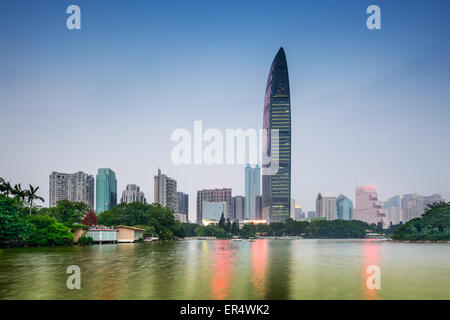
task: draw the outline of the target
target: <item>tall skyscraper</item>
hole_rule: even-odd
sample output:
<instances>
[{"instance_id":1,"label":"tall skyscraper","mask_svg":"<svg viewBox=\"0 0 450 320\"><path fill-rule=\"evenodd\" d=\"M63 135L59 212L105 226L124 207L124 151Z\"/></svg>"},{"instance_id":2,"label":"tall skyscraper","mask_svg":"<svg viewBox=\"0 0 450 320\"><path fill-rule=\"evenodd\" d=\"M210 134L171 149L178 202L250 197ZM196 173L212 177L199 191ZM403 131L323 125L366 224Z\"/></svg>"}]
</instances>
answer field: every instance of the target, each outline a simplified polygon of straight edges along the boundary
<instances>
[{"instance_id":1,"label":"tall skyscraper","mask_svg":"<svg viewBox=\"0 0 450 320\"><path fill-rule=\"evenodd\" d=\"M185 193L181 192L177 192L177 208L176 213L183 214L187 217L185 218L188 219L189 205L189 195Z\"/></svg>"},{"instance_id":2,"label":"tall skyscraper","mask_svg":"<svg viewBox=\"0 0 450 320\"><path fill-rule=\"evenodd\" d=\"M140 187L135 184L128 184L125 189L122 193L121 203L131 203L135 202L146 203L146 199L144 193L140 191Z\"/></svg>"},{"instance_id":3,"label":"tall skyscraper","mask_svg":"<svg viewBox=\"0 0 450 320\"><path fill-rule=\"evenodd\" d=\"M245 219L245 197L243 196L236 196L232 198L233 200L233 217L235 221L238 220L240 221L238 222L243 222Z\"/></svg>"},{"instance_id":4,"label":"tall skyscraper","mask_svg":"<svg viewBox=\"0 0 450 320\"><path fill-rule=\"evenodd\" d=\"M252 220L256 219L257 213L256 215L255 201L256 197L260 195L260 169L258 165L255 166L255 168L251 168L249 164L245 168L245 214L246 220Z\"/></svg>"},{"instance_id":5,"label":"tall skyscraper","mask_svg":"<svg viewBox=\"0 0 450 320\"><path fill-rule=\"evenodd\" d=\"M319 193L318 194L316 200L316 217L319 217L326 218L326 220L334 220L337 218L336 211L336 198L335 196Z\"/></svg>"},{"instance_id":6,"label":"tall skyscraper","mask_svg":"<svg viewBox=\"0 0 450 320\"><path fill-rule=\"evenodd\" d=\"M336 200L337 219L342 220L353 220L353 203L350 199L345 196L341 194Z\"/></svg>"},{"instance_id":7,"label":"tall skyscraper","mask_svg":"<svg viewBox=\"0 0 450 320\"><path fill-rule=\"evenodd\" d=\"M101 213L112 208L117 205L117 182L116 177L114 171L108 168L99 168L96 178L96 215Z\"/></svg>"},{"instance_id":8,"label":"tall skyscraper","mask_svg":"<svg viewBox=\"0 0 450 320\"><path fill-rule=\"evenodd\" d=\"M202 225L203 215L203 201L214 202L226 202L226 211L225 218L230 218L228 219L233 220L233 203L231 193L232 195L232 188L225 188L221 189L208 189L197 191L197 223Z\"/></svg>"},{"instance_id":9,"label":"tall skyscraper","mask_svg":"<svg viewBox=\"0 0 450 320\"><path fill-rule=\"evenodd\" d=\"M266 87L264 107L263 127L266 131L266 140L263 146L263 159L267 158L271 162L265 161L263 162L262 192L263 218L269 222L284 222L290 215L291 185L291 108L288 70L286 58L283 48L280 48L272 63L269 73ZM269 174L272 168L278 166L278 171L273 174ZM271 130L278 130L279 139L277 139Z\"/></svg>"},{"instance_id":10,"label":"tall skyscraper","mask_svg":"<svg viewBox=\"0 0 450 320\"><path fill-rule=\"evenodd\" d=\"M255 206L256 220L261 220L263 219L262 214L262 196L260 195L255 198Z\"/></svg>"},{"instance_id":11,"label":"tall skyscraper","mask_svg":"<svg viewBox=\"0 0 450 320\"><path fill-rule=\"evenodd\" d=\"M154 202L162 205L160 206L167 207L176 213L177 207L177 184L176 180L171 178L164 174L161 174L161 170L158 168L158 175L154 176Z\"/></svg>"},{"instance_id":12,"label":"tall skyscraper","mask_svg":"<svg viewBox=\"0 0 450 320\"><path fill-rule=\"evenodd\" d=\"M363 221L370 224L374 223L376 224L381 221L384 227L388 226L384 210L382 208L382 202L378 200L378 196L376 191L373 186L361 186L356 188L356 204L355 215L354 219L357 220Z\"/></svg>"},{"instance_id":13,"label":"tall skyscraper","mask_svg":"<svg viewBox=\"0 0 450 320\"><path fill-rule=\"evenodd\" d=\"M383 203L383 208L385 212L386 216L387 223L398 224L401 220L401 199L400 195L395 195L391 197L388 200Z\"/></svg>"},{"instance_id":14,"label":"tall skyscraper","mask_svg":"<svg viewBox=\"0 0 450 320\"><path fill-rule=\"evenodd\" d=\"M49 175L49 206L54 208L59 200L68 200L74 202L82 202L88 205L94 211L94 177L81 171L80 171L72 174L53 172Z\"/></svg>"}]
</instances>

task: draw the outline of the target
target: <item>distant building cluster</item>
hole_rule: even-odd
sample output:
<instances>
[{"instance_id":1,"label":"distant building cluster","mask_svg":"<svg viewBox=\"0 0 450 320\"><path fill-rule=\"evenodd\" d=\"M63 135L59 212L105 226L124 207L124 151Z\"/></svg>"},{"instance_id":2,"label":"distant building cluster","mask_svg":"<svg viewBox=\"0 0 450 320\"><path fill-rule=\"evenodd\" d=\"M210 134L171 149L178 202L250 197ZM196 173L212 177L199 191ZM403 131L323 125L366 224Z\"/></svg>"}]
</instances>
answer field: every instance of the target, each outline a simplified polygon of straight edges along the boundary
<instances>
[{"instance_id":1,"label":"distant building cluster","mask_svg":"<svg viewBox=\"0 0 450 320\"><path fill-rule=\"evenodd\" d=\"M303 211L301 205L295 203L291 196L291 110L289 80L286 56L284 50L280 48L272 63L267 80L263 116L263 126L265 138L262 147L262 168L257 165L253 168L248 164L245 168L245 195L232 195L232 188L221 188L197 190L195 223L204 225L218 223L222 216L227 220L243 223L260 223L283 222L287 219L312 221L317 220L359 220L372 224L382 223L384 227L417 218L426 210L427 205L444 200L439 194L424 196L416 194L395 195L383 202L379 200L374 186L358 186L355 192L355 207L349 198L342 194L337 197L331 194L326 194L321 192L317 194L315 211ZM53 172L50 176L50 206L55 206L59 200L80 201L85 203L94 210L94 184L96 185L95 194L95 209L97 214L110 209L117 205L117 181L114 171L108 168L100 168L97 174L95 184L93 176L80 171L72 174ZM182 222L189 222L189 195L177 190L177 181L164 174L159 170L154 177L154 202L168 208L173 212L176 219ZM146 197L136 184L128 184L121 197L121 203L131 203L135 202L146 203Z\"/></svg>"}]
</instances>

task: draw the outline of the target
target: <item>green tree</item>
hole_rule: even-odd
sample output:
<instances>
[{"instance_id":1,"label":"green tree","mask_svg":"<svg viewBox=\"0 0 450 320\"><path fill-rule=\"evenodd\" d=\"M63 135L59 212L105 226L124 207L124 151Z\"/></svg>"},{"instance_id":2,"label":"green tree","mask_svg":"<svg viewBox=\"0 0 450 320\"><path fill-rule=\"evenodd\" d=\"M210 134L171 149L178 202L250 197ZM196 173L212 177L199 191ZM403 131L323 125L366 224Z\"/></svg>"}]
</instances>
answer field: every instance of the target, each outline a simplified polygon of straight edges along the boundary
<instances>
[{"instance_id":1,"label":"green tree","mask_svg":"<svg viewBox=\"0 0 450 320\"><path fill-rule=\"evenodd\" d=\"M27 216L27 221L31 224L30 233L27 239L26 243L33 245L60 245L69 244L73 243L73 234L70 229L70 228L59 222L53 217L42 215L32 216Z\"/></svg>"},{"instance_id":2,"label":"green tree","mask_svg":"<svg viewBox=\"0 0 450 320\"><path fill-rule=\"evenodd\" d=\"M37 187L33 187L31 184L29 185L30 189L25 191L25 196L27 199L27 200L29 207L29 214L33 213L32 212L33 204L34 200L39 200L43 202L45 201L44 198L41 197L37 195L37 192L39 188L39 186Z\"/></svg>"},{"instance_id":3,"label":"green tree","mask_svg":"<svg viewBox=\"0 0 450 320\"><path fill-rule=\"evenodd\" d=\"M62 200L57 202L57 206L52 208L48 208L48 214L53 217L59 222L65 225L70 227L74 224L80 224L83 218L89 209L88 205L82 202L72 202L68 200Z\"/></svg>"},{"instance_id":4,"label":"green tree","mask_svg":"<svg viewBox=\"0 0 450 320\"><path fill-rule=\"evenodd\" d=\"M0 242L19 242L24 240L27 238L30 231L30 226L22 217L23 213L23 209L22 204L15 199L10 198L3 194L0 194Z\"/></svg>"},{"instance_id":5,"label":"green tree","mask_svg":"<svg viewBox=\"0 0 450 320\"><path fill-rule=\"evenodd\" d=\"M226 225L225 227L225 220L223 212L219 221L218 226L223 229L225 229Z\"/></svg>"},{"instance_id":6,"label":"green tree","mask_svg":"<svg viewBox=\"0 0 450 320\"><path fill-rule=\"evenodd\" d=\"M430 241L446 241L450 240L450 203L436 203L428 206L427 211L419 218L412 219L404 224L397 227L393 232L392 239L399 240L421 241L425 240Z\"/></svg>"},{"instance_id":7,"label":"green tree","mask_svg":"<svg viewBox=\"0 0 450 320\"><path fill-rule=\"evenodd\" d=\"M231 231L232 235L239 235L239 220L235 221L234 221L231 226Z\"/></svg>"},{"instance_id":8,"label":"green tree","mask_svg":"<svg viewBox=\"0 0 450 320\"><path fill-rule=\"evenodd\" d=\"M198 226L195 230L196 235L202 237L213 237L226 239L227 238L231 238L231 234L227 232L222 228L217 225L209 224L211 225L205 226Z\"/></svg>"}]
</instances>

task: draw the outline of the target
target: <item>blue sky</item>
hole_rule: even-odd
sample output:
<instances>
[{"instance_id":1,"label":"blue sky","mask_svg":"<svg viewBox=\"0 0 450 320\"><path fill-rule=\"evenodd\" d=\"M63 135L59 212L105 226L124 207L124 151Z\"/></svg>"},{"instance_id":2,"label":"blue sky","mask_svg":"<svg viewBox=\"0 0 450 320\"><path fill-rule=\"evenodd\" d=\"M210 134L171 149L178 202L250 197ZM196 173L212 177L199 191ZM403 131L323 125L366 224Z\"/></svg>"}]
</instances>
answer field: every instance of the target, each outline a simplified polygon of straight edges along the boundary
<instances>
[{"instance_id":1,"label":"blue sky","mask_svg":"<svg viewBox=\"0 0 450 320\"><path fill-rule=\"evenodd\" d=\"M285 48L290 73L293 151L292 158L292 197L307 210L313 210L317 192L342 193L354 199L354 184L374 184L382 200L396 193L440 193L449 201L450 130L447 125L450 114L450 27L447 23L450 1L86 1L4 1L0 3L0 118L2 129L0 175L16 183L40 185L44 198L48 199L48 176L51 171L72 172L80 170L93 174L101 167L110 167L117 173L119 194L129 182L140 185L149 201L153 201L153 178L158 166L170 176L178 180L179 189L190 194L190 216L194 218L196 190L217 187L232 187L234 194L244 194L244 166L173 165L169 154L174 144L170 139L171 132L179 127L193 130L193 120L202 120L205 128L261 128L265 85L270 65L280 46ZM75 3L81 7L82 30L67 30L66 25L66 7ZM381 7L382 30L366 29L366 7L375 3Z\"/></svg>"}]
</instances>

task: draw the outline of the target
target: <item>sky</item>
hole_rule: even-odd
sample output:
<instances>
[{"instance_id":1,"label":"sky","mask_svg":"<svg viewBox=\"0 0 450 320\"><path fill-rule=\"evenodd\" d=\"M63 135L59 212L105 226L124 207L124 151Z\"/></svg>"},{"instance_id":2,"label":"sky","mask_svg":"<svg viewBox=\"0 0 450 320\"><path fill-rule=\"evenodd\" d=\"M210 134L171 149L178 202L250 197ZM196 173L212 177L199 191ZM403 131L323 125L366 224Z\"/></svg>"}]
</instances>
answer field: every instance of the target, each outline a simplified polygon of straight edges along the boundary
<instances>
[{"instance_id":1,"label":"sky","mask_svg":"<svg viewBox=\"0 0 450 320\"><path fill-rule=\"evenodd\" d=\"M292 197L306 211L315 210L315 199L318 192L346 195L354 201L355 185L374 185L382 201L395 194L417 193L426 195L437 192L450 201L450 48L449 1L377 1L373 0L269 1L77 1L40 1L2 0L0 6L0 175L14 183L38 185L48 206L49 174L53 171L68 173L80 171L95 175L98 168L109 167L117 173L119 198L127 183L139 184L149 202L153 202L153 178L158 169L178 181L178 190L188 193L190 198L190 219L194 220L196 209L196 191L207 188L231 187L234 195L244 195L244 165L176 165L171 160L171 150L177 144L170 139L173 130L184 128L192 132L195 119L203 121L203 129L258 129L262 127L265 87L270 66L280 46L285 48L290 76L292 126ZM66 7L76 3L81 9L81 30L68 30ZM374 3L381 8L381 30L368 30L366 8Z\"/></svg>"}]
</instances>

